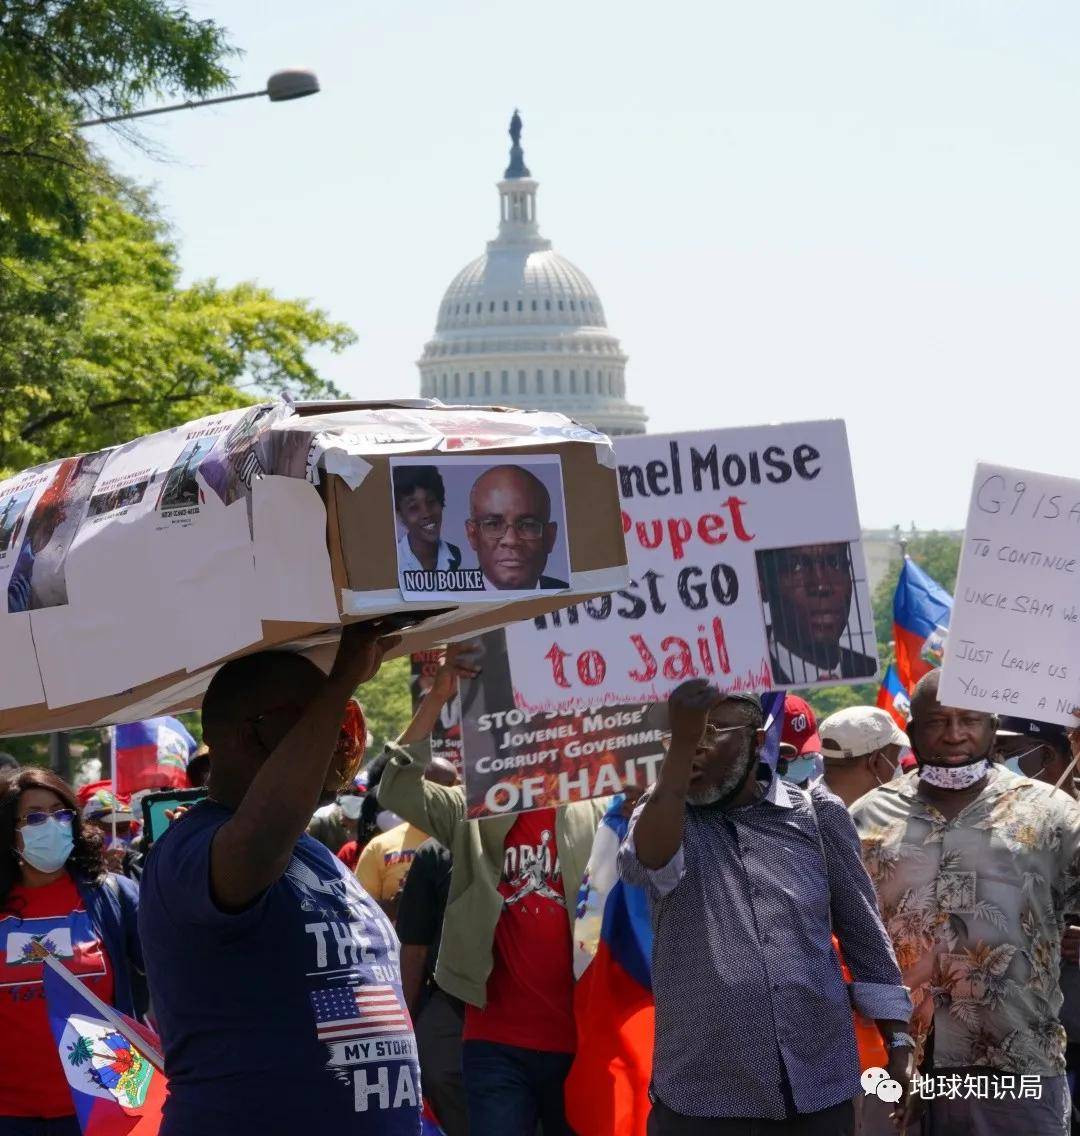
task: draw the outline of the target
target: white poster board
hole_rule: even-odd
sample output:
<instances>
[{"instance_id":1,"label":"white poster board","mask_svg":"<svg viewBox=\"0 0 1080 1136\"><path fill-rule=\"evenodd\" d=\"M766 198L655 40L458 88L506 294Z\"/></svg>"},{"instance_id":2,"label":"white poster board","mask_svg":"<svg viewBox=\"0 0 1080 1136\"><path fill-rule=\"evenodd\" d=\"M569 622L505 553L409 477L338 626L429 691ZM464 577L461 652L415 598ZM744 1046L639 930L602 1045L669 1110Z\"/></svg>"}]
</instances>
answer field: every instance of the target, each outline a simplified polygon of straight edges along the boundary
<instances>
[{"instance_id":1,"label":"white poster board","mask_svg":"<svg viewBox=\"0 0 1080 1136\"><path fill-rule=\"evenodd\" d=\"M980 462L976 469L941 680L940 698L944 704L1075 726L1072 710L1080 701L1080 481Z\"/></svg>"},{"instance_id":2,"label":"white poster board","mask_svg":"<svg viewBox=\"0 0 1080 1136\"><path fill-rule=\"evenodd\" d=\"M562 711L576 707L659 701L687 678L706 677L724 690L757 691L872 681L879 667L846 432L843 421L818 421L673 435L619 437L615 444L631 583L622 590L506 629L517 705L528 711Z\"/></svg>"}]
</instances>

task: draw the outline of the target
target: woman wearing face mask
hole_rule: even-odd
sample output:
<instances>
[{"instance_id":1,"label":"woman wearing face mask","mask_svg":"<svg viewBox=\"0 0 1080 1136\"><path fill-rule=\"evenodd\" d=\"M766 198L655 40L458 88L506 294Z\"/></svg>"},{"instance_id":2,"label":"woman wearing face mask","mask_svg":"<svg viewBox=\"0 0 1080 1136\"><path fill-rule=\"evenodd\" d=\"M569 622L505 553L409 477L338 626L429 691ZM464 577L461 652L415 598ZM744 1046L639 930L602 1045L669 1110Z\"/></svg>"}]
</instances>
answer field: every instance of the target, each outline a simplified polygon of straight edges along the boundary
<instances>
[{"instance_id":1,"label":"woman wearing face mask","mask_svg":"<svg viewBox=\"0 0 1080 1136\"><path fill-rule=\"evenodd\" d=\"M42 982L44 955L53 954L84 982L91 991L126 1014L136 1017L145 1010L142 960L137 927L138 888L127 879L107 873L101 833L83 823L72 787L50 772L35 768L24 768L0 781L0 1006L0 1136L79 1136L80 1127L73 1113L72 1097L47 1017Z\"/></svg>"},{"instance_id":2,"label":"woman wearing face mask","mask_svg":"<svg viewBox=\"0 0 1080 1136\"><path fill-rule=\"evenodd\" d=\"M354 870L363 846L360 842L360 821L365 800L365 796L357 790L346 794L339 795L337 803L347 822L356 825L354 838L343 844L335 853L336 857L352 871Z\"/></svg>"}]
</instances>

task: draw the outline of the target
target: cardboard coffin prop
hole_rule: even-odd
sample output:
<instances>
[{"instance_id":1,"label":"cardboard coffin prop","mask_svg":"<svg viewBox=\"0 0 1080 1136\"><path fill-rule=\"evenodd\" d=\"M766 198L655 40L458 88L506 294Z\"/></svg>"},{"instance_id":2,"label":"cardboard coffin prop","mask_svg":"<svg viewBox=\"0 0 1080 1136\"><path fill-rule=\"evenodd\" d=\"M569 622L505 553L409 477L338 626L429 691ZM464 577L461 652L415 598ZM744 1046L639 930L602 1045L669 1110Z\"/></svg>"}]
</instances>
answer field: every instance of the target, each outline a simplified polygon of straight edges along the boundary
<instances>
[{"instance_id":1,"label":"cardboard coffin prop","mask_svg":"<svg viewBox=\"0 0 1080 1136\"><path fill-rule=\"evenodd\" d=\"M264 404L208 417L124 445L39 466L0 482L0 734L19 734L135 720L194 707L224 659L286 645L328 666L341 623L386 616L403 627L399 655L555 610L574 600L623 587L628 578L614 455L608 438L561 415L407 400L383 403Z\"/></svg>"}]
</instances>

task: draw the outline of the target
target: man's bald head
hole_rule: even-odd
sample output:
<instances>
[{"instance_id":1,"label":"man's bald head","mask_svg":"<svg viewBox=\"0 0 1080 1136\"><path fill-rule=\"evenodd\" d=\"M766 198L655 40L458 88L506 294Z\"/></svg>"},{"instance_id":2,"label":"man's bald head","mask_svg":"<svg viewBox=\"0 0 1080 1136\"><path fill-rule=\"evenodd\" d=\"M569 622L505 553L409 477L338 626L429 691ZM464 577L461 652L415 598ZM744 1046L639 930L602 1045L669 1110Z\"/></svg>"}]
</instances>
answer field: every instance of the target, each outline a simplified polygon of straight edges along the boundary
<instances>
[{"instance_id":1,"label":"man's bald head","mask_svg":"<svg viewBox=\"0 0 1080 1136\"><path fill-rule=\"evenodd\" d=\"M424 773L425 779L442 786L451 787L458 785L460 781L457 770L453 763L443 757L432 757Z\"/></svg>"},{"instance_id":2,"label":"man's bald head","mask_svg":"<svg viewBox=\"0 0 1080 1136\"><path fill-rule=\"evenodd\" d=\"M557 536L557 524L551 521L551 497L544 483L530 471L518 465L492 467L478 477L470 493L470 516L466 523L467 537L486 579L495 587L502 590L530 590L537 587Z\"/></svg>"},{"instance_id":3,"label":"man's bald head","mask_svg":"<svg viewBox=\"0 0 1080 1136\"><path fill-rule=\"evenodd\" d=\"M917 682L910 699L910 713L912 720L917 719L921 710L924 715L931 706L938 704L939 700L938 695L940 684L941 672L937 669L933 669L926 674Z\"/></svg>"},{"instance_id":4,"label":"man's bald head","mask_svg":"<svg viewBox=\"0 0 1080 1136\"><path fill-rule=\"evenodd\" d=\"M550 520L551 506L550 495L544 483L527 469L515 464L491 468L476 480L470 493L470 514L475 519L489 513L493 495L500 501L505 493L521 500L537 519L545 522Z\"/></svg>"},{"instance_id":5,"label":"man's bald head","mask_svg":"<svg viewBox=\"0 0 1080 1136\"><path fill-rule=\"evenodd\" d=\"M911 699L911 718L908 731L909 739L921 765L960 766L991 755L998 719L989 712L943 705L940 698L941 671L934 669L916 683Z\"/></svg>"},{"instance_id":6,"label":"man's bald head","mask_svg":"<svg viewBox=\"0 0 1080 1136\"><path fill-rule=\"evenodd\" d=\"M326 677L315 664L301 655L284 651L266 651L230 661L220 668L212 680L203 698L202 715L204 738L216 756L219 750L235 745L235 735L246 725L266 716L268 729L260 734L260 738L277 724L277 716L289 716L291 725L323 685Z\"/></svg>"}]
</instances>

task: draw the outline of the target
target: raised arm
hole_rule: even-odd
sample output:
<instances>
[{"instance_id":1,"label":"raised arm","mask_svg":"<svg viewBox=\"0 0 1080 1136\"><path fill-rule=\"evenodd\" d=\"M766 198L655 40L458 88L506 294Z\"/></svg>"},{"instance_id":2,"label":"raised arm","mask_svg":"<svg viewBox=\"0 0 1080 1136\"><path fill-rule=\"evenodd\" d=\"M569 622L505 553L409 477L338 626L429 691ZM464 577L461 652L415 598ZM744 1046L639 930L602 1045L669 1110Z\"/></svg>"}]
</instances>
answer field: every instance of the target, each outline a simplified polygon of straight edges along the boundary
<instances>
[{"instance_id":1,"label":"raised arm","mask_svg":"<svg viewBox=\"0 0 1080 1136\"><path fill-rule=\"evenodd\" d=\"M694 680L683 684L673 692L668 702L671 734L671 741L656 783L636 820L633 835L636 858L644 868L654 871L663 868L674 858L682 845L686 800L693 770L692 764L702 740L709 711L720 698L716 688L703 680Z\"/></svg>"},{"instance_id":2,"label":"raised arm","mask_svg":"<svg viewBox=\"0 0 1080 1136\"><path fill-rule=\"evenodd\" d=\"M330 773L349 700L358 685L370 679L379 669L384 651L397 639L379 639L378 625L360 624L345 627L331 672L304 706L299 718L263 761L236 806L233 816L217 830L211 847L210 876L214 902L225 911L240 911L251 904L284 873L296 844L308 824Z\"/></svg>"},{"instance_id":3,"label":"raised arm","mask_svg":"<svg viewBox=\"0 0 1080 1136\"><path fill-rule=\"evenodd\" d=\"M471 664L474 652L468 643L449 644L434 677L431 687L418 706L411 721L397 741L399 745L405 745L427 739L432 732L443 708L456 691L458 677L475 677L480 670Z\"/></svg>"}]
</instances>

